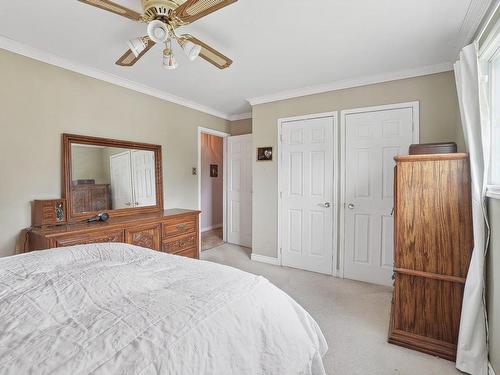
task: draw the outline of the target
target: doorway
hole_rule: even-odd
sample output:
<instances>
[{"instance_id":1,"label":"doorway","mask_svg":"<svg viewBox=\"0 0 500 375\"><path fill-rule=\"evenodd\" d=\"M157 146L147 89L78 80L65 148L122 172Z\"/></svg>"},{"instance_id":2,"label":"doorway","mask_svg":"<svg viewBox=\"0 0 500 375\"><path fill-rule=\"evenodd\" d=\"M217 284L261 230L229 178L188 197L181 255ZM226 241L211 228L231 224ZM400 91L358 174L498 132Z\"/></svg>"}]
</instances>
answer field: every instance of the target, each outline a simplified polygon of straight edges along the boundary
<instances>
[{"instance_id":1,"label":"doorway","mask_svg":"<svg viewBox=\"0 0 500 375\"><path fill-rule=\"evenodd\" d=\"M202 251L217 247L227 242L246 247L251 247L252 241L252 160L253 139L252 135L232 136L226 133L206 128L198 127L198 167L194 172L198 177L198 209L202 211L199 229L200 247ZM220 201L220 184L222 180L222 201ZM222 226L220 222L220 207L222 207ZM220 145L222 141L222 159Z\"/></svg>"},{"instance_id":2,"label":"doorway","mask_svg":"<svg viewBox=\"0 0 500 375\"><path fill-rule=\"evenodd\" d=\"M341 112L342 177L341 231L344 245L341 255L341 273L345 278L383 285L392 285L394 242L393 219L392 215L394 202L394 159L396 155L407 154L410 144L419 142L419 102L398 104L349 110Z\"/></svg>"},{"instance_id":3,"label":"doorway","mask_svg":"<svg viewBox=\"0 0 500 375\"><path fill-rule=\"evenodd\" d=\"M200 220L200 228L201 250L204 251L223 245L225 241L224 233L225 215L224 216L225 206L224 202L225 196L225 140L226 134L220 134L214 131L202 130L199 134L199 170L198 170L200 189L200 198L199 206L201 211Z\"/></svg>"}]
</instances>

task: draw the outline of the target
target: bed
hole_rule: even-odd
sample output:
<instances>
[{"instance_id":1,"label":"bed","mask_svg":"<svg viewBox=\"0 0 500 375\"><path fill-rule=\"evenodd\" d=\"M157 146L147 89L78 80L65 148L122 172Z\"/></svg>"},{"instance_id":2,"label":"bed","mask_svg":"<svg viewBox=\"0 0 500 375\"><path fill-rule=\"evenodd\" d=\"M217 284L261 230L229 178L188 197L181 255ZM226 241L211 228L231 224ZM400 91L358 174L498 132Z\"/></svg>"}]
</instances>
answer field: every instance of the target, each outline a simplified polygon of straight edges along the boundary
<instances>
[{"instance_id":1,"label":"bed","mask_svg":"<svg viewBox=\"0 0 500 375\"><path fill-rule=\"evenodd\" d=\"M108 243L76 246L29 253L0 259L0 367L2 374L158 374L201 375L205 374L230 375L284 374L325 375L321 357L327 352L327 343L318 325L309 314L292 299L264 278L214 263L199 261L153 251L132 245Z\"/></svg>"}]
</instances>

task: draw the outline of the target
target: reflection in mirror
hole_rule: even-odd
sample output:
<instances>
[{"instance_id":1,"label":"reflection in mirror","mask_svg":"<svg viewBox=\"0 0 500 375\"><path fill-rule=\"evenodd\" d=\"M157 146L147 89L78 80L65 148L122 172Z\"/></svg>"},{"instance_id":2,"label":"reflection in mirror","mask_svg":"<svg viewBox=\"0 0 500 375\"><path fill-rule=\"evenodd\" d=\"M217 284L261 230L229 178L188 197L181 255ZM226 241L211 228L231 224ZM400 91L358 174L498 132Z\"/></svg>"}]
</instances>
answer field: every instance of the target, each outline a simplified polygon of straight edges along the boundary
<instances>
[{"instance_id":1,"label":"reflection in mirror","mask_svg":"<svg viewBox=\"0 0 500 375\"><path fill-rule=\"evenodd\" d=\"M72 143L71 148L71 204L73 213L82 213L139 207L156 206L155 153L152 151L109 147Z\"/></svg>"}]
</instances>

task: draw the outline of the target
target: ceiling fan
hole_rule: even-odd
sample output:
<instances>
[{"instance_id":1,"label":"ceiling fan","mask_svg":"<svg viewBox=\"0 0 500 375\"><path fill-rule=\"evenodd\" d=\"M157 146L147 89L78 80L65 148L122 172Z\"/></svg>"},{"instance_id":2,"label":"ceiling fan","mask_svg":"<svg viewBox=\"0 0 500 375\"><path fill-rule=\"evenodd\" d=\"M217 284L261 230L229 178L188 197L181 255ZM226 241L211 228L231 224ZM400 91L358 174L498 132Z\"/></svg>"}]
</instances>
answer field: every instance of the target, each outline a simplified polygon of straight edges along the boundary
<instances>
[{"instance_id":1,"label":"ceiling fan","mask_svg":"<svg viewBox=\"0 0 500 375\"><path fill-rule=\"evenodd\" d=\"M193 61L199 56L220 69L226 69L234 62L219 52L198 39L188 34L177 35L176 29L189 24L237 1L238 0L142 0L143 14L138 13L121 5L108 0L77 0L83 3L111 12L130 19L134 21L147 23L147 35L128 41L129 50L115 62L121 66L129 67L134 65L156 44L163 43L165 47L163 51L163 66L169 70L178 68L172 47L172 41L175 40L183 50L189 59Z\"/></svg>"}]
</instances>

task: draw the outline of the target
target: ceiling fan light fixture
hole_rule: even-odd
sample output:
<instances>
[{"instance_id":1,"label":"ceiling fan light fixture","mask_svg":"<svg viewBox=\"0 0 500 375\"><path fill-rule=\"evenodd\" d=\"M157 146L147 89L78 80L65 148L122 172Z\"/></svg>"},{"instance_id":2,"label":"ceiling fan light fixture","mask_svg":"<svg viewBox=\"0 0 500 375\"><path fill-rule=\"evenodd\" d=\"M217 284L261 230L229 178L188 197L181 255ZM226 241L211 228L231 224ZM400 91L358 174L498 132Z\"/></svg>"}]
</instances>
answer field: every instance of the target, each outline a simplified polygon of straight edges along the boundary
<instances>
[{"instance_id":1,"label":"ceiling fan light fixture","mask_svg":"<svg viewBox=\"0 0 500 375\"><path fill-rule=\"evenodd\" d=\"M147 27L148 35L152 41L153 40L156 43L162 43L164 42L168 39L169 35L169 31L167 25L163 22L159 20L154 20L148 24L148 29Z\"/></svg>"},{"instance_id":2,"label":"ceiling fan light fixture","mask_svg":"<svg viewBox=\"0 0 500 375\"><path fill-rule=\"evenodd\" d=\"M168 47L164 49L163 54L163 67L168 70L174 70L178 68L178 63L173 54L171 49Z\"/></svg>"},{"instance_id":3,"label":"ceiling fan light fixture","mask_svg":"<svg viewBox=\"0 0 500 375\"><path fill-rule=\"evenodd\" d=\"M134 38L136 39L129 40L127 43L130 49L135 56L135 57L139 57L140 54L146 49L147 45L144 40L143 38Z\"/></svg>"},{"instance_id":4,"label":"ceiling fan light fixture","mask_svg":"<svg viewBox=\"0 0 500 375\"><path fill-rule=\"evenodd\" d=\"M164 57L163 66L165 69L170 70L174 70L178 68L178 63L174 56L173 55L169 55Z\"/></svg>"},{"instance_id":5,"label":"ceiling fan light fixture","mask_svg":"<svg viewBox=\"0 0 500 375\"><path fill-rule=\"evenodd\" d=\"M190 61L192 61L196 60L201 52L202 47L189 41L185 41L181 43L181 46L184 52Z\"/></svg>"}]
</instances>

